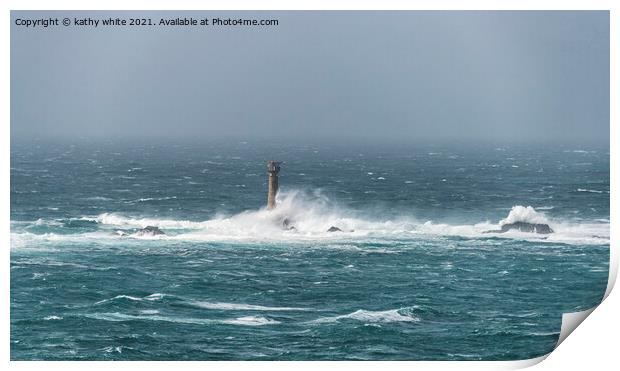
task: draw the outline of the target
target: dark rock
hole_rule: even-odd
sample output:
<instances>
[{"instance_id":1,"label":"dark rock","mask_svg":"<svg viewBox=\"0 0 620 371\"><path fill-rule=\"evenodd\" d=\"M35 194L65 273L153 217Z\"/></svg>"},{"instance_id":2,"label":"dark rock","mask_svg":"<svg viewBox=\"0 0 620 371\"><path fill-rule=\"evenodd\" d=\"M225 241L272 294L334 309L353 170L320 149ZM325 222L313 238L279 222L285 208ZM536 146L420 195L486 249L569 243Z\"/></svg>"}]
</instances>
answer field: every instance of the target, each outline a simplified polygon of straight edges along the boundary
<instances>
[{"instance_id":1,"label":"dark rock","mask_svg":"<svg viewBox=\"0 0 620 371\"><path fill-rule=\"evenodd\" d=\"M493 230L483 232L485 233L504 233L510 230L517 230L523 232L543 234L547 234L554 233L553 229L547 224L538 224L523 222L517 222L513 223L505 224L501 226L501 230Z\"/></svg>"},{"instance_id":2,"label":"dark rock","mask_svg":"<svg viewBox=\"0 0 620 371\"><path fill-rule=\"evenodd\" d=\"M292 221L290 219L286 218L282 221L282 225L283 229L288 230L296 230L296 228L292 225Z\"/></svg>"},{"instance_id":3,"label":"dark rock","mask_svg":"<svg viewBox=\"0 0 620 371\"><path fill-rule=\"evenodd\" d=\"M292 221L290 219L286 218L284 218L282 222L282 227L285 229L290 229L291 226L292 228Z\"/></svg>"},{"instance_id":4,"label":"dark rock","mask_svg":"<svg viewBox=\"0 0 620 371\"><path fill-rule=\"evenodd\" d=\"M333 226L332 226L326 231L329 232L341 232L342 230L340 228Z\"/></svg>"},{"instance_id":5,"label":"dark rock","mask_svg":"<svg viewBox=\"0 0 620 371\"><path fill-rule=\"evenodd\" d=\"M515 229L524 232L544 234L548 234L553 233L553 231L548 224L536 224L524 222L516 222L514 223L506 224L502 225L501 230L502 232L506 232Z\"/></svg>"},{"instance_id":6,"label":"dark rock","mask_svg":"<svg viewBox=\"0 0 620 371\"><path fill-rule=\"evenodd\" d=\"M155 226L147 226L147 227L137 230L135 233L136 236L150 236L161 235L165 235L165 233L157 227Z\"/></svg>"}]
</instances>

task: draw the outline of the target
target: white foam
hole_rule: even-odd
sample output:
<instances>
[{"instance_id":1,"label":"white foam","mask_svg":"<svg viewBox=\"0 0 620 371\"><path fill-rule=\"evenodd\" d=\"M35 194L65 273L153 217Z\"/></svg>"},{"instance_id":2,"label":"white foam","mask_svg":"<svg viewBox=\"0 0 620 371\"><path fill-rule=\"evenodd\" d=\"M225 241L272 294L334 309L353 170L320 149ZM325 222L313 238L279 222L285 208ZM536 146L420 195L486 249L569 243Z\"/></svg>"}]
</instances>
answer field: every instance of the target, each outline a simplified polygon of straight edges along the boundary
<instances>
[{"instance_id":1,"label":"white foam","mask_svg":"<svg viewBox=\"0 0 620 371\"><path fill-rule=\"evenodd\" d=\"M245 316L234 319L230 320L224 320L220 321L221 323L234 325L257 326L276 324L278 324L281 322L263 317L257 316Z\"/></svg>"},{"instance_id":2,"label":"white foam","mask_svg":"<svg viewBox=\"0 0 620 371\"><path fill-rule=\"evenodd\" d=\"M159 315L149 315L143 316L126 314L117 312L112 312L110 313L95 313L85 314L84 317L100 320L115 322L122 322L136 320L158 321L191 324L198 324L202 325L206 324L210 324L214 322L213 320L205 319L163 316Z\"/></svg>"},{"instance_id":3,"label":"white foam","mask_svg":"<svg viewBox=\"0 0 620 371\"><path fill-rule=\"evenodd\" d=\"M94 303L94 305L98 305L115 300L121 299L125 299L133 301L141 301L144 299L127 295L118 295L114 297L109 299L104 299Z\"/></svg>"},{"instance_id":4,"label":"white foam","mask_svg":"<svg viewBox=\"0 0 620 371\"><path fill-rule=\"evenodd\" d=\"M421 222L410 216L383 219L343 208L317 191L310 195L294 191L278 193L278 207L270 212L265 208L247 211L233 215L218 215L209 220L198 221L133 217L117 214L104 213L97 216L80 218L84 220L93 220L100 224L101 231L76 234L35 234L23 231L11 233L11 248L44 248L48 241L52 247L58 241L73 243L117 244L120 238L126 241L139 240L168 241L172 240L206 242L253 243L271 242L280 243L336 242L341 243L355 243L380 240L385 241L418 239L433 236L460 236L472 238L489 237L495 235L484 232L500 229L502 225L515 222L542 223L549 224L555 232L545 236L513 230L497 235L501 237L575 244L609 244L609 223L598 220L576 222L572 221L551 219L531 206L514 206L505 218L497 223L486 221L470 224L455 225L431 221ZM167 234L154 236L120 235L114 232L120 229L143 228L147 226L157 226ZM281 224L286 217L295 230L285 230ZM332 225L340 228L343 232L326 232Z\"/></svg>"},{"instance_id":5,"label":"white foam","mask_svg":"<svg viewBox=\"0 0 620 371\"><path fill-rule=\"evenodd\" d=\"M154 314L158 314L159 312L158 310L148 309L146 310L140 310L140 313L143 314L150 315Z\"/></svg>"},{"instance_id":6,"label":"white foam","mask_svg":"<svg viewBox=\"0 0 620 371\"><path fill-rule=\"evenodd\" d=\"M535 209L531 206L526 207L519 205L513 206L508 216L504 219L499 222L500 226L507 224L510 224L518 222L522 222L534 224L548 224L549 222L544 214L535 211Z\"/></svg>"},{"instance_id":7,"label":"white foam","mask_svg":"<svg viewBox=\"0 0 620 371\"><path fill-rule=\"evenodd\" d=\"M117 300L122 299L133 301L154 301L162 299L164 296L164 294L156 293L143 297L138 297L127 295L122 294L108 299L104 299L94 303L94 305L99 305L108 302Z\"/></svg>"},{"instance_id":8,"label":"white foam","mask_svg":"<svg viewBox=\"0 0 620 371\"><path fill-rule=\"evenodd\" d=\"M104 213L94 217L83 217L82 220L87 220L94 221L101 224L129 228L143 228L149 226L157 226L161 228L180 229L199 229L203 227L204 222L197 222L185 220L173 220L144 218L136 218L126 217L119 214L108 213Z\"/></svg>"},{"instance_id":9,"label":"white foam","mask_svg":"<svg viewBox=\"0 0 620 371\"><path fill-rule=\"evenodd\" d=\"M201 308L207 309L222 310L230 310L253 311L304 311L308 308L290 307L274 307L255 305L240 303L209 302L201 301L188 301L187 303L194 306Z\"/></svg>"},{"instance_id":10,"label":"white foam","mask_svg":"<svg viewBox=\"0 0 620 371\"><path fill-rule=\"evenodd\" d=\"M177 220L145 218L133 218L117 214L106 213L93 217L83 218L89 220L93 220L105 226L120 228L143 228L147 226L155 226L165 230L181 230L181 234L168 234L155 237L159 239L175 239L209 241L222 241L279 240L284 241L291 240L325 238L336 239L364 236L370 233L389 233L412 228L409 221L374 221L361 218L334 205L318 191L310 197L299 192L282 192L278 196L278 207L272 211L262 208L229 216L219 215L209 220L203 221ZM296 230L284 230L281 223L285 218L289 219ZM337 226L347 233L330 233L326 231L332 226Z\"/></svg>"},{"instance_id":11,"label":"white foam","mask_svg":"<svg viewBox=\"0 0 620 371\"><path fill-rule=\"evenodd\" d=\"M542 234L523 232L516 230L511 230L504 233L490 232L488 231L497 231L500 226L489 222L480 223L473 225L452 225L439 223L427 222L423 224L418 228L418 232L426 236L438 235L439 236L457 236L471 238L497 237L522 240L540 243L559 243L579 245L608 245L610 242L610 230L609 223L601 222L577 223L573 222L552 220L548 223L555 232L550 234Z\"/></svg>"},{"instance_id":12,"label":"white foam","mask_svg":"<svg viewBox=\"0 0 620 371\"><path fill-rule=\"evenodd\" d=\"M412 315L401 314L396 308L392 310L380 311L358 310L348 314L329 317L323 317L311 322L314 323L330 323L337 322L344 319L350 319L368 323L379 323L402 322L416 322L420 319Z\"/></svg>"},{"instance_id":13,"label":"white foam","mask_svg":"<svg viewBox=\"0 0 620 371\"><path fill-rule=\"evenodd\" d=\"M231 319L217 319L219 320L204 318L172 317L153 314L154 315L134 315L116 312L110 313L96 313L84 314L85 317L99 320L115 322L122 322L135 320L158 321L176 323L201 325L222 324L248 326L257 326L279 324L280 322L278 321L258 316L248 316Z\"/></svg>"},{"instance_id":14,"label":"white foam","mask_svg":"<svg viewBox=\"0 0 620 371\"><path fill-rule=\"evenodd\" d=\"M128 201L128 203L139 202L158 201L170 200L178 198L175 196L170 196L168 197L158 197L160 198L154 197L140 198L136 200L132 201Z\"/></svg>"},{"instance_id":15,"label":"white foam","mask_svg":"<svg viewBox=\"0 0 620 371\"><path fill-rule=\"evenodd\" d=\"M26 248L46 250L49 249L41 244L44 243L50 243L64 242L77 243L90 240L95 241L103 241L107 238L109 238L106 233L98 232L74 234L62 234L50 233L38 234L27 232L11 232L11 249L20 248Z\"/></svg>"},{"instance_id":16,"label":"white foam","mask_svg":"<svg viewBox=\"0 0 620 371\"><path fill-rule=\"evenodd\" d=\"M111 201L112 199L107 197L99 196L95 196L93 197L89 197L85 198L85 200L92 201Z\"/></svg>"},{"instance_id":17,"label":"white foam","mask_svg":"<svg viewBox=\"0 0 620 371\"><path fill-rule=\"evenodd\" d=\"M112 347L114 346L109 346L102 349L102 350L107 353L117 352L118 353L122 353L122 349L134 349L129 347L120 346Z\"/></svg>"},{"instance_id":18,"label":"white foam","mask_svg":"<svg viewBox=\"0 0 620 371\"><path fill-rule=\"evenodd\" d=\"M165 294L159 293L153 293L144 298L146 300L152 301L161 300L163 297L164 299Z\"/></svg>"},{"instance_id":19,"label":"white foam","mask_svg":"<svg viewBox=\"0 0 620 371\"><path fill-rule=\"evenodd\" d=\"M585 189L579 188L578 187L577 192L584 192L593 193L597 193L599 194L605 192L600 190Z\"/></svg>"}]
</instances>

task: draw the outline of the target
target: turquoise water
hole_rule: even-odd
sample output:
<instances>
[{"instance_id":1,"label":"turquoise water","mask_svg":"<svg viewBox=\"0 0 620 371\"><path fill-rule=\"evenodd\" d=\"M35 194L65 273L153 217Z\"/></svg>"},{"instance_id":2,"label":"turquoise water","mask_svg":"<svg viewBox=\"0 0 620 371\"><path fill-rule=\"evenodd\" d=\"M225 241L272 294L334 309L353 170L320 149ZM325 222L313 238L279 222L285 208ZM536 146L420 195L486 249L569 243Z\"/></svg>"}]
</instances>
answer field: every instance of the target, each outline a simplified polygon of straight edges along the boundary
<instances>
[{"instance_id":1,"label":"turquoise water","mask_svg":"<svg viewBox=\"0 0 620 371\"><path fill-rule=\"evenodd\" d=\"M17 360L47 359L138 360L313 360L325 359L414 360L505 360L531 358L551 352L558 338L562 313L590 308L601 300L607 284L609 252L609 149L535 146L488 147L428 146L321 146L242 142L189 144L61 143L12 143L11 159L11 358ZM283 160L277 210L266 212L266 160ZM546 236L517 232L493 233L504 219L548 222L556 233ZM159 226L167 235L140 238L132 233L146 225ZM297 230L282 230L280 221L288 217ZM326 233L330 226L337 226L345 232Z\"/></svg>"}]
</instances>

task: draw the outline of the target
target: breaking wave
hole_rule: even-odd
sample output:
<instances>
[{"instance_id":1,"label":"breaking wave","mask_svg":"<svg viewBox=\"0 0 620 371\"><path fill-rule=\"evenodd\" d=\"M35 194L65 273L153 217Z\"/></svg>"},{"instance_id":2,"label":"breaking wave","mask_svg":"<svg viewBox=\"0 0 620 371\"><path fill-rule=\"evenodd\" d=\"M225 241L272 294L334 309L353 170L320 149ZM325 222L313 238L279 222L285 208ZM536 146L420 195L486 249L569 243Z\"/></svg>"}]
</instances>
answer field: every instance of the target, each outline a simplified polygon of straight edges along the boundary
<instances>
[{"instance_id":1,"label":"breaking wave","mask_svg":"<svg viewBox=\"0 0 620 371\"><path fill-rule=\"evenodd\" d=\"M601 190L585 189L579 188L575 191L580 192L594 193L601 194L605 192ZM609 193L609 191L605 191L608 193Z\"/></svg>"},{"instance_id":2,"label":"breaking wave","mask_svg":"<svg viewBox=\"0 0 620 371\"><path fill-rule=\"evenodd\" d=\"M132 217L119 214L105 213L95 216L75 219L92 224L96 230L82 233L67 233L57 220L38 220L34 222L40 227L45 223L48 233L33 233L21 222L12 223L12 227L11 240L11 248L30 247L40 242L79 242L89 241L100 244L114 243L121 239L128 241L140 239L157 240L212 242L282 242L287 243L317 241L360 241L420 239L430 236L458 236L470 238L487 238L491 237L512 238L544 242L555 242L573 244L609 244L609 222L599 220L574 222L550 218L530 206L515 205L505 218L496 222L484 221L473 224L456 225L431 221L420 221L410 216L388 219L365 215L340 207L318 191L311 195L295 191L279 193L278 198L278 207L271 211L264 208L242 212L234 215L219 215L209 220L201 221ZM514 230L504 233L484 233L496 230L503 224L518 222L550 224L555 233L543 236ZM155 226L165 231L166 235L140 236L133 233L138 229L148 226ZM342 230L335 232L327 232L332 225Z\"/></svg>"},{"instance_id":3,"label":"breaking wave","mask_svg":"<svg viewBox=\"0 0 620 371\"><path fill-rule=\"evenodd\" d=\"M506 218L501 220L499 223L500 226L507 224L510 224L518 222L523 222L533 224L548 224L549 220L542 213L536 212L534 208L531 206L526 207L519 205L513 207Z\"/></svg>"},{"instance_id":4,"label":"breaking wave","mask_svg":"<svg viewBox=\"0 0 620 371\"><path fill-rule=\"evenodd\" d=\"M178 302L180 304L203 309L226 311L305 311L309 310L308 308L294 307L275 307L241 303L217 302L199 301L177 296L169 295L159 293L155 293L144 297L140 297L123 294L107 299L100 300L94 303L95 306L117 301L122 300L138 302L152 301L158 301L166 297Z\"/></svg>"},{"instance_id":5,"label":"breaking wave","mask_svg":"<svg viewBox=\"0 0 620 371\"><path fill-rule=\"evenodd\" d=\"M116 300L121 299L123 299L133 301L154 301L162 299L164 295L159 293L155 293L148 296L144 297L141 298L128 295L118 295L114 297L109 299L104 299L93 304L97 305Z\"/></svg>"},{"instance_id":6,"label":"breaking wave","mask_svg":"<svg viewBox=\"0 0 620 371\"><path fill-rule=\"evenodd\" d=\"M180 317L164 316L155 314L151 315L134 315L115 312L109 313L96 313L84 314L85 317L98 320L115 322L138 321L158 321L175 323L201 325L222 324L249 326L257 326L278 324L281 322L271 319L258 316L247 316L229 319L218 319L198 318Z\"/></svg>"},{"instance_id":7,"label":"breaking wave","mask_svg":"<svg viewBox=\"0 0 620 371\"><path fill-rule=\"evenodd\" d=\"M307 308L291 307L273 307L240 303L225 303L215 302L217 303L198 301L191 301L187 304L200 308L218 310L226 310L249 311L304 311L308 310Z\"/></svg>"},{"instance_id":8,"label":"breaking wave","mask_svg":"<svg viewBox=\"0 0 620 371\"><path fill-rule=\"evenodd\" d=\"M400 309L381 311L358 310L348 314L329 317L322 317L311 322L314 323L334 323L343 320L354 320L366 323L379 323L402 322L417 322L421 319L408 312L410 312L410 308L402 308Z\"/></svg>"}]
</instances>

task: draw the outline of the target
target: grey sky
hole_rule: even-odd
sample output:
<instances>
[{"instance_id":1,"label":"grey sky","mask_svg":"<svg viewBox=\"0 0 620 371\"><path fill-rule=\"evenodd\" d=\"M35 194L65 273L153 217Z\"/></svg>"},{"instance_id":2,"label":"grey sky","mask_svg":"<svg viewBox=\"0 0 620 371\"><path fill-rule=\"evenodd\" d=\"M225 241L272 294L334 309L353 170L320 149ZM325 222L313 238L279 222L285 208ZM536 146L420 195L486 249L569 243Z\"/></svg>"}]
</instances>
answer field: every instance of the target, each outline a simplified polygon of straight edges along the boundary
<instances>
[{"instance_id":1,"label":"grey sky","mask_svg":"<svg viewBox=\"0 0 620 371\"><path fill-rule=\"evenodd\" d=\"M11 129L13 139L74 136L85 137L117 136L214 138L231 136L250 139L257 137L403 141L452 140L609 142L609 12L167 12L11 12ZM279 19L278 27L134 27L96 28L58 27L28 29L15 25L15 18L51 17L149 17L155 20L180 16L236 18Z\"/></svg>"}]
</instances>

